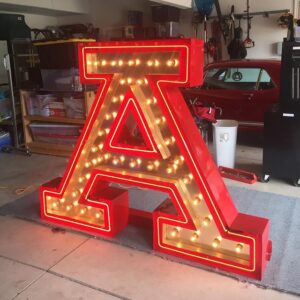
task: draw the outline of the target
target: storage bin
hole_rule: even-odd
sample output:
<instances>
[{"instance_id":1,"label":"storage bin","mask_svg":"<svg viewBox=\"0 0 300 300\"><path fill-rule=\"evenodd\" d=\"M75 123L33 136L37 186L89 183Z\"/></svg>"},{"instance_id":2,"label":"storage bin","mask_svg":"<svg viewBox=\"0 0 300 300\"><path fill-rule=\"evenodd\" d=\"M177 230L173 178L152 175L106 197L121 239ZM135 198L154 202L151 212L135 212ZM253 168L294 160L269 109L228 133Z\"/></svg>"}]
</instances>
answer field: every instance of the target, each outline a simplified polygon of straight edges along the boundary
<instances>
[{"instance_id":1,"label":"storage bin","mask_svg":"<svg viewBox=\"0 0 300 300\"><path fill-rule=\"evenodd\" d=\"M2 131L4 132L0 132L0 150L5 147L13 145L12 144L12 140L9 133Z\"/></svg>"},{"instance_id":2,"label":"storage bin","mask_svg":"<svg viewBox=\"0 0 300 300\"><path fill-rule=\"evenodd\" d=\"M65 117L66 115L65 106L64 108L64 104L65 103L56 101L54 102L49 103L49 108L50 116L53 117Z\"/></svg>"},{"instance_id":3,"label":"storage bin","mask_svg":"<svg viewBox=\"0 0 300 300\"><path fill-rule=\"evenodd\" d=\"M6 99L8 98L4 99L0 99L0 121L6 119L10 118L12 116L11 105L10 99Z\"/></svg>"},{"instance_id":4,"label":"storage bin","mask_svg":"<svg viewBox=\"0 0 300 300\"><path fill-rule=\"evenodd\" d=\"M63 99L64 107L66 112L66 116L69 118L84 119L85 115L84 103L84 99L79 97L78 98L74 97L64 97Z\"/></svg>"},{"instance_id":5,"label":"storage bin","mask_svg":"<svg viewBox=\"0 0 300 300\"><path fill-rule=\"evenodd\" d=\"M43 95L38 95L36 96L38 100L40 106L40 110L39 115L43 116L48 117L51 115L50 112L50 103L57 102L57 98L55 95L51 94L41 94Z\"/></svg>"},{"instance_id":6,"label":"storage bin","mask_svg":"<svg viewBox=\"0 0 300 300\"><path fill-rule=\"evenodd\" d=\"M38 123L30 123L29 126L31 130L34 141L41 142L57 144L72 144L76 143L80 133L81 126L77 125L60 124Z\"/></svg>"},{"instance_id":7,"label":"storage bin","mask_svg":"<svg viewBox=\"0 0 300 300\"><path fill-rule=\"evenodd\" d=\"M41 69L41 73L43 82L43 87L45 90L54 91L82 91L83 87L81 83L80 84L79 74L79 70L76 68L72 68L68 69Z\"/></svg>"}]
</instances>

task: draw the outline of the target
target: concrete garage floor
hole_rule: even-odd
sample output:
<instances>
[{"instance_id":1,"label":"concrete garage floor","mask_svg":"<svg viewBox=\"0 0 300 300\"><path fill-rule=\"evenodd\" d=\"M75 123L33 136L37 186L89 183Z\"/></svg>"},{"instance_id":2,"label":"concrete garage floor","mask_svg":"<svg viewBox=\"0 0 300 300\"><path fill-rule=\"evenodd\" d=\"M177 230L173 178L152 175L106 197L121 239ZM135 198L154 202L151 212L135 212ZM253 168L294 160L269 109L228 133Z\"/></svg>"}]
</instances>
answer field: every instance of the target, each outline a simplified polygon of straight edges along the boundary
<instances>
[{"instance_id":1,"label":"concrete garage floor","mask_svg":"<svg viewBox=\"0 0 300 300\"><path fill-rule=\"evenodd\" d=\"M152 299L231 299L279 299L298 299L294 295L285 294L272 290L262 289L248 283L229 278L216 273L203 270L163 259L159 257L100 240L69 232L60 232L54 233L50 228L26 221L9 217L0 217L0 299L44 299ZM37 189L40 184L63 173L67 160L63 158L38 155L33 155L29 157L19 153L5 154L0 153L0 206L5 204ZM262 191L300 197L300 189L292 186L283 181L272 178L268 184L259 183L248 185L226 179L226 185L239 186ZM238 145L236 157L237 167L260 172L262 157L262 149L257 147ZM22 192L21 188L26 188L22 194L16 194Z\"/></svg>"}]
</instances>

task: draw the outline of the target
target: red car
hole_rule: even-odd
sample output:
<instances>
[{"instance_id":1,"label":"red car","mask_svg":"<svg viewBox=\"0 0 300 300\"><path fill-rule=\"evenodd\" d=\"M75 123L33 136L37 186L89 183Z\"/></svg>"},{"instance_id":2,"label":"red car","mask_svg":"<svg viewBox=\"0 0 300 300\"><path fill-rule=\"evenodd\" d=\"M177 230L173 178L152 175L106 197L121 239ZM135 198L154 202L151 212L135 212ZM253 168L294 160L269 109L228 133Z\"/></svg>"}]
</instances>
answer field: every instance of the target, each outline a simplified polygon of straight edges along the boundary
<instances>
[{"instance_id":1,"label":"red car","mask_svg":"<svg viewBox=\"0 0 300 300\"><path fill-rule=\"evenodd\" d=\"M189 105L197 100L206 105L215 106L221 108L222 114L216 116L217 118L238 120L240 129L263 129L264 114L271 106L279 101L280 69L281 64L280 60L233 60L229 61L225 61L209 64L204 71L204 84L200 87L187 89L183 90L183 94Z\"/></svg>"}]
</instances>

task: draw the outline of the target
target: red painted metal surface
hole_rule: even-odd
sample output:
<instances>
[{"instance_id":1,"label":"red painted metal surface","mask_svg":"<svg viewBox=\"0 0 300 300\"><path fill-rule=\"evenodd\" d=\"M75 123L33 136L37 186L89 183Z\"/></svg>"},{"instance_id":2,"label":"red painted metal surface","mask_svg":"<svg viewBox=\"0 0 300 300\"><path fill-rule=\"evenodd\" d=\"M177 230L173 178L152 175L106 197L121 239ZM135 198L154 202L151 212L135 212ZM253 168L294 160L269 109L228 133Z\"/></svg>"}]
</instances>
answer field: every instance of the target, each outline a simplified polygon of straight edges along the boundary
<instances>
[{"instance_id":1,"label":"red painted metal surface","mask_svg":"<svg viewBox=\"0 0 300 300\"><path fill-rule=\"evenodd\" d=\"M260 279L270 256L269 223L266 219L239 213L236 208L224 183L217 167L200 135L179 88L202 84L203 48L202 40L172 40L93 43L81 45L79 51L81 81L88 84L92 83L100 86L85 126L62 179L57 179L40 187L41 216L48 221L106 236L114 236L127 226L128 220L137 225L143 223L143 217L147 225L152 214L129 210L127 189L134 187L162 192L167 195L168 200L153 212L153 246L156 250L244 276ZM144 140L144 145L124 142L123 130L129 110ZM143 82L138 78L132 76L143 76ZM125 78L129 84L123 87Z\"/></svg>"},{"instance_id":2,"label":"red painted metal surface","mask_svg":"<svg viewBox=\"0 0 300 300\"><path fill-rule=\"evenodd\" d=\"M239 169L234 169L220 166L219 169L222 177L238 181L250 184L253 184L257 182L257 178L256 174L251 172Z\"/></svg>"},{"instance_id":3,"label":"red painted metal surface","mask_svg":"<svg viewBox=\"0 0 300 300\"><path fill-rule=\"evenodd\" d=\"M183 94L187 102L188 101L198 99L199 101L208 105L220 107L222 110L222 114L217 116L218 119L233 119L239 121L239 129L246 130L263 131L264 113L269 110L271 106L277 103L279 99L280 79L280 68L281 62L278 60L232 60L230 61L223 61L211 64L205 67L205 72L212 69L233 68L257 68L266 70L270 76L274 84L274 87L262 90L258 89L245 90L243 89L220 89L200 87L198 88L184 89Z\"/></svg>"}]
</instances>

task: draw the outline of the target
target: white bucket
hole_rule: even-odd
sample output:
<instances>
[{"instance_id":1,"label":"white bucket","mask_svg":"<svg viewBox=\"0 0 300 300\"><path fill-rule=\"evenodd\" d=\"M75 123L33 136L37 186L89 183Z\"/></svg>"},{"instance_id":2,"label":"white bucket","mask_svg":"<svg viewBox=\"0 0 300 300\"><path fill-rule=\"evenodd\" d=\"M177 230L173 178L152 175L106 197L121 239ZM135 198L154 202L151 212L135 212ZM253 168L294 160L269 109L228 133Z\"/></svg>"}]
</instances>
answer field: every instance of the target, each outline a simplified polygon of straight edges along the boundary
<instances>
[{"instance_id":1,"label":"white bucket","mask_svg":"<svg viewBox=\"0 0 300 300\"><path fill-rule=\"evenodd\" d=\"M222 166L230 168L234 168L235 164L235 158L236 146L237 134L238 122L234 120L218 120L213 126L213 137L214 153L214 157L215 161L218 166Z\"/></svg>"}]
</instances>

